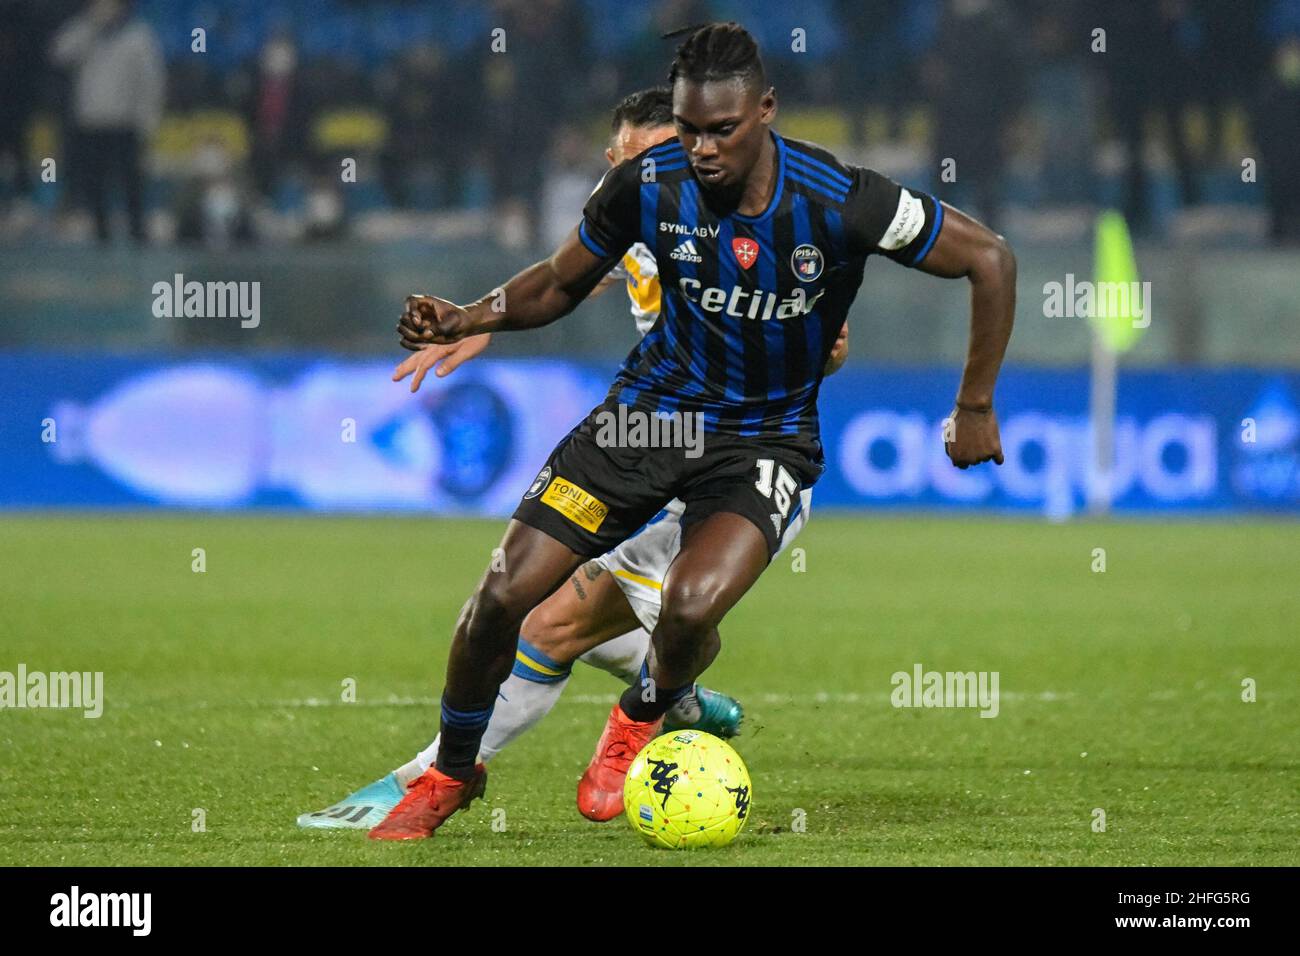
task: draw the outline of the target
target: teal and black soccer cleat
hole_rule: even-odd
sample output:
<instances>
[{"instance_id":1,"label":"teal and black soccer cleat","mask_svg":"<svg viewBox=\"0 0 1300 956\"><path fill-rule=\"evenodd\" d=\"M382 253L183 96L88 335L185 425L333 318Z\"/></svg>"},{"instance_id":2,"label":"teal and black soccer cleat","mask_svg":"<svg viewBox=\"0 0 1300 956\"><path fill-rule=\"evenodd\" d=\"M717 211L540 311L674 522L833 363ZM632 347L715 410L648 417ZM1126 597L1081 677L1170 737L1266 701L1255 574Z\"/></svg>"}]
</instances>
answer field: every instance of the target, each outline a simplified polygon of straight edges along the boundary
<instances>
[{"instance_id":1,"label":"teal and black soccer cleat","mask_svg":"<svg viewBox=\"0 0 1300 956\"><path fill-rule=\"evenodd\" d=\"M362 788L326 809L301 815L297 819L297 826L304 828L331 829L354 829L369 830L382 821L403 798L404 792L394 773L388 775Z\"/></svg>"},{"instance_id":2,"label":"teal and black soccer cleat","mask_svg":"<svg viewBox=\"0 0 1300 956\"><path fill-rule=\"evenodd\" d=\"M694 693L667 712L663 728L664 732L685 729L698 730L724 739L739 735L744 712L739 701L725 694L697 685ZM694 707L690 699L694 697Z\"/></svg>"}]
</instances>

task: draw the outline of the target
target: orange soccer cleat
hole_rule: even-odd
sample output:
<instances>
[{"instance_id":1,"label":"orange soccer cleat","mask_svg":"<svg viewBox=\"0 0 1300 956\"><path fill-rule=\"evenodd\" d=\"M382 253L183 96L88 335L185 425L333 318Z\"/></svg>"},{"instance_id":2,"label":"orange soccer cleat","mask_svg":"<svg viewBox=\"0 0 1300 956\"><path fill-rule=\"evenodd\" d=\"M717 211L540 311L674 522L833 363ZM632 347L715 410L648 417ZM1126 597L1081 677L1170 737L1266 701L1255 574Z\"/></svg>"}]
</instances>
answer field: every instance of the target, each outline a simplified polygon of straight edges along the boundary
<instances>
[{"instance_id":1,"label":"orange soccer cleat","mask_svg":"<svg viewBox=\"0 0 1300 956\"><path fill-rule=\"evenodd\" d=\"M607 821L623 813L624 783L629 767L636 756L658 733L663 722L663 717L651 722L633 721L616 703L609 717L592 759L578 785L577 798L579 812L590 820Z\"/></svg>"},{"instance_id":2,"label":"orange soccer cleat","mask_svg":"<svg viewBox=\"0 0 1300 956\"><path fill-rule=\"evenodd\" d=\"M467 780L461 780L441 773L434 766L410 783L405 796L379 824L369 831L369 838L384 840L404 840L428 838L455 812L466 807L474 799L483 796L486 786L487 772L484 764L480 763L475 766L475 774Z\"/></svg>"}]
</instances>

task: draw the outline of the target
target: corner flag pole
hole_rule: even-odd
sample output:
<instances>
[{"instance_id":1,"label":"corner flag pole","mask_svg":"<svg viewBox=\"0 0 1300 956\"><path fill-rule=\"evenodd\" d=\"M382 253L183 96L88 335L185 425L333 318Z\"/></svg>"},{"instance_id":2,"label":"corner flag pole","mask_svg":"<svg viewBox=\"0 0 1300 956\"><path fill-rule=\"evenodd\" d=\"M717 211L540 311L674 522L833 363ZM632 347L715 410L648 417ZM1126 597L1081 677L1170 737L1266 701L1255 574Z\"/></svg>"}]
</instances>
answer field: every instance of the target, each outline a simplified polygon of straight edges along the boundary
<instances>
[{"instance_id":1,"label":"corner flag pole","mask_svg":"<svg viewBox=\"0 0 1300 956\"><path fill-rule=\"evenodd\" d=\"M1092 336L1089 408L1091 446L1090 465L1087 474L1086 494L1088 510L1093 516L1103 516L1109 513L1112 500L1112 483L1114 467L1114 427L1116 411L1118 368L1117 354L1094 325Z\"/></svg>"},{"instance_id":2,"label":"corner flag pole","mask_svg":"<svg viewBox=\"0 0 1300 956\"><path fill-rule=\"evenodd\" d=\"M1114 497L1115 444L1118 374L1118 355L1132 348L1149 323L1151 304L1148 297L1143 295L1129 230L1122 214L1108 209L1097 218L1095 242L1095 289L1093 310L1089 415L1092 444L1086 492L1088 508L1093 515L1106 515L1109 511Z\"/></svg>"}]
</instances>

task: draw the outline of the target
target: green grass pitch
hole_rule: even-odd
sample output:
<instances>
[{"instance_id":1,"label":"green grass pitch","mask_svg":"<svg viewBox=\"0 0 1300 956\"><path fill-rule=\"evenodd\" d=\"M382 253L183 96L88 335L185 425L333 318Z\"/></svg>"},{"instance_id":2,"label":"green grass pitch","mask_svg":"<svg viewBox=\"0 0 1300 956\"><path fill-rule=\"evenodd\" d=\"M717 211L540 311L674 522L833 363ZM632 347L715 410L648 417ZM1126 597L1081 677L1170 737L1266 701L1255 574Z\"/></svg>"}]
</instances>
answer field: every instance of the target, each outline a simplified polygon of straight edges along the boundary
<instances>
[{"instance_id":1,"label":"green grass pitch","mask_svg":"<svg viewBox=\"0 0 1300 956\"><path fill-rule=\"evenodd\" d=\"M397 518L226 517L206 515L6 516L0 524L0 671L104 671L106 708L99 720L66 710L0 710L0 865L856 864L1293 865L1300 863L1297 775L1300 753L1300 529L1295 525L1148 522L1062 525L994 519L869 518L817 515L801 538L806 572L783 554L723 625L723 652L704 680L743 699L749 718L737 745L754 776L753 817L737 842L724 850L682 853L646 849L622 819L593 825L576 814L573 790L618 687L611 676L580 666L552 716L493 762L486 800L456 817L430 842L376 845L359 832L299 832L294 816L327 805L407 759L432 736L450 626L500 536L503 522ZM896 709L889 704L891 674L918 664L937 671L998 671L1002 701L995 720L968 709ZM341 702L343 679L356 680L357 703ZM206 572L191 571L192 549L206 549ZM1243 679L1255 680L1258 700L1243 702ZM1093 572L1094 548L1105 548L1106 572ZM194 809L205 811L207 832L193 832ZM1093 832L1094 808L1105 810L1106 831Z\"/></svg>"}]
</instances>

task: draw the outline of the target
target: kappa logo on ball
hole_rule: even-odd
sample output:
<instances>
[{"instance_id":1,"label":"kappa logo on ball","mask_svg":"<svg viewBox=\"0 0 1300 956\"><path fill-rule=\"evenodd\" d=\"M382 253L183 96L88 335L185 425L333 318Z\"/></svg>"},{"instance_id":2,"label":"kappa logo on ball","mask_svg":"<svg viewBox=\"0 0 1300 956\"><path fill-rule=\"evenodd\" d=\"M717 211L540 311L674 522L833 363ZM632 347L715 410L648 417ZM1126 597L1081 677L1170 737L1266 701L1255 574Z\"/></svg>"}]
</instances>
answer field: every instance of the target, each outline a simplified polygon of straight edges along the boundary
<instances>
[{"instance_id":1,"label":"kappa logo on ball","mask_svg":"<svg viewBox=\"0 0 1300 956\"><path fill-rule=\"evenodd\" d=\"M791 259L791 266L797 278L803 282L811 282L819 278L823 270L824 262L822 253L816 246L809 244L801 244L793 251Z\"/></svg>"},{"instance_id":2,"label":"kappa logo on ball","mask_svg":"<svg viewBox=\"0 0 1300 956\"><path fill-rule=\"evenodd\" d=\"M733 238L732 243L733 252L742 269L747 270L752 266L758 257L759 247L754 239L743 238Z\"/></svg>"},{"instance_id":3,"label":"kappa logo on ball","mask_svg":"<svg viewBox=\"0 0 1300 956\"><path fill-rule=\"evenodd\" d=\"M549 466L545 466L539 473L527 492L524 496L525 499L531 499L539 495L551 476L551 470Z\"/></svg>"}]
</instances>

